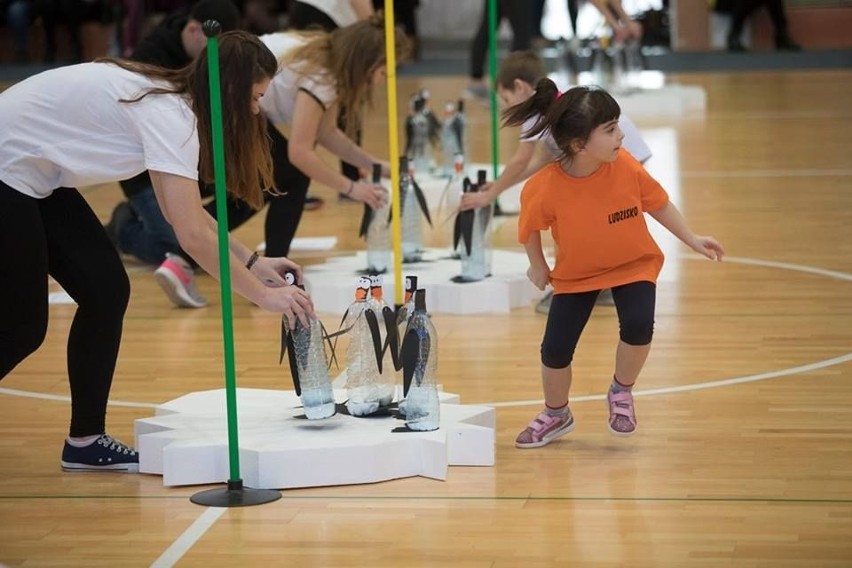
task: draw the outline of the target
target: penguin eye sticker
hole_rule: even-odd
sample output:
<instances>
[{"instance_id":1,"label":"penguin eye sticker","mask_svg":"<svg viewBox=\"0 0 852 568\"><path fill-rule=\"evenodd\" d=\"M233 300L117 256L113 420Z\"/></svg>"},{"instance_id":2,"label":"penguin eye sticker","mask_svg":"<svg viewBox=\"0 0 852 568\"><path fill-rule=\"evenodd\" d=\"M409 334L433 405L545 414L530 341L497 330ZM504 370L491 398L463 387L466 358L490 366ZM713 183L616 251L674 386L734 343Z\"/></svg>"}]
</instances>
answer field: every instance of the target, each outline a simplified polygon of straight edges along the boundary
<instances>
[{"instance_id":1,"label":"penguin eye sticker","mask_svg":"<svg viewBox=\"0 0 852 568\"><path fill-rule=\"evenodd\" d=\"M358 281L358 287L361 288L370 288L371 284L371 280L369 277L363 276L365 277L360 277Z\"/></svg>"},{"instance_id":2,"label":"penguin eye sticker","mask_svg":"<svg viewBox=\"0 0 852 568\"><path fill-rule=\"evenodd\" d=\"M411 281L410 277L406 277L405 282L405 288L406 290L410 289L411 285Z\"/></svg>"},{"instance_id":3,"label":"penguin eye sticker","mask_svg":"<svg viewBox=\"0 0 852 568\"><path fill-rule=\"evenodd\" d=\"M292 285L296 284L296 277L294 273L292 272L286 272L284 276L284 279L287 284L288 285Z\"/></svg>"}]
</instances>

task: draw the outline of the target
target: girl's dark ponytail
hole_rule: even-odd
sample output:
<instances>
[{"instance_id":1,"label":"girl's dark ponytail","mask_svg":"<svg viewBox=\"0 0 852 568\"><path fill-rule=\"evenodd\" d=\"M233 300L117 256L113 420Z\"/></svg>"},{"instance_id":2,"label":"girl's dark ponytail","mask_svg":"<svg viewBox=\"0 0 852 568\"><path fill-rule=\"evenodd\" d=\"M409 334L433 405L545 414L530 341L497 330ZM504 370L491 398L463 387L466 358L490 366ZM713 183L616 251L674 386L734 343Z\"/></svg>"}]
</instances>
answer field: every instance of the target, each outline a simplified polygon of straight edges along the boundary
<instances>
[{"instance_id":1,"label":"girl's dark ponytail","mask_svg":"<svg viewBox=\"0 0 852 568\"><path fill-rule=\"evenodd\" d=\"M503 113L504 126L521 126L531 117L539 117L529 136L537 135L548 128L543 119L558 97L559 92L557 87L553 81L547 78L543 78L536 83L534 94L525 101L506 109Z\"/></svg>"}]
</instances>

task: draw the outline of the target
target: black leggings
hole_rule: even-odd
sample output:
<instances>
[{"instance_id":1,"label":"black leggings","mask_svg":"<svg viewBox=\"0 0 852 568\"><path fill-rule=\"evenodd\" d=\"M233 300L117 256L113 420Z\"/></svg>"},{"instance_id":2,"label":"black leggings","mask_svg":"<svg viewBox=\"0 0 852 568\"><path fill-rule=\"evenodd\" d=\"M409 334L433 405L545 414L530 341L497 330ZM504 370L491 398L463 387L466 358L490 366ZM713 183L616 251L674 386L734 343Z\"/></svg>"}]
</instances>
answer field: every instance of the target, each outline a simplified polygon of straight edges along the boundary
<instances>
[{"instance_id":1,"label":"black leggings","mask_svg":"<svg viewBox=\"0 0 852 568\"><path fill-rule=\"evenodd\" d=\"M70 435L77 437L99 434L105 431L106 408L121 339L123 319L129 297L129 280L119 257L98 219L77 190L61 187L45 199L36 199L25 195L0 182L0 380L40 346L46 334L48 319L48 274L53 276L78 305L70 330L67 345L67 365L72 403Z\"/></svg>"},{"instance_id":2,"label":"black leggings","mask_svg":"<svg viewBox=\"0 0 852 568\"><path fill-rule=\"evenodd\" d=\"M788 27L783 0L736 0L732 5L731 26L729 35L737 39L740 37L746 21L752 13L762 5L766 7L775 29L776 35L786 35Z\"/></svg>"},{"instance_id":3,"label":"black leggings","mask_svg":"<svg viewBox=\"0 0 852 568\"><path fill-rule=\"evenodd\" d=\"M520 51L530 49L532 36L531 20L532 16L532 8L527 0L499 0L497 7L497 28L504 17L508 17L512 30L512 40L511 51ZM471 47L471 77L475 79L482 79L485 74L485 61L489 46L489 31L488 2L483 2L483 13L479 28Z\"/></svg>"},{"instance_id":4,"label":"black leggings","mask_svg":"<svg viewBox=\"0 0 852 568\"><path fill-rule=\"evenodd\" d=\"M568 294L555 294L552 299L544 336L541 346L541 363L549 368L562 369L571 364L576 347L582 332L590 316L600 291L596 291ZM612 292L619 321L621 341L631 345L639 346L651 343L653 332L656 289L655 284L644 281L613 287Z\"/></svg>"},{"instance_id":5,"label":"black leggings","mask_svg":"<svg viewBox=\"0 0 852 568\"><path fill-rule=\"evenodd\" d=\"M271 140L271 150L273 162L275 185L283 195L275 195L265 192L263 197L268 204L265 222L266 257L279 257L288 256L291 244L301 219L310 179L290 162L288 156L288 141L272 123L268 121L267 127ZM240 226L258 212L242 201L228 198L228 223L230 231ZM216 219L216 199L205 205L205 209Z\"/></svg>"}]
</instances>

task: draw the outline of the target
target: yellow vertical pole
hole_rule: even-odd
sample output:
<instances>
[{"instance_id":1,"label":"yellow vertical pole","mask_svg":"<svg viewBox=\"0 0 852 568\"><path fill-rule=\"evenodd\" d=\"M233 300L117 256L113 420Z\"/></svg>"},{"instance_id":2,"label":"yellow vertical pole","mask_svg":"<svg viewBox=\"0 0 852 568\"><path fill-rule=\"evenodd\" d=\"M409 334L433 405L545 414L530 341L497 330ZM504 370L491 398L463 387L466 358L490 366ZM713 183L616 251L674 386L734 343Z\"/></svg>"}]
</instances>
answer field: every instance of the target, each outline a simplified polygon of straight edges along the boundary
<instances>
[{"instance_id":1,"label":"yellow vertical pole","mask_svg":"<svg viewBox=\"0 0 852 568\"><path fill-rule=\"evenodd\" d=\"M395 24L393 0L386 0L384 4L384 14L386 57L388 124L389 159L391 172L392 214L391 236L393 245L394 291L394 301L397 306L402 305L403 301L401 228L401 207L399 157L398 124L395 41Z\"/></svg>"}]
</instances>

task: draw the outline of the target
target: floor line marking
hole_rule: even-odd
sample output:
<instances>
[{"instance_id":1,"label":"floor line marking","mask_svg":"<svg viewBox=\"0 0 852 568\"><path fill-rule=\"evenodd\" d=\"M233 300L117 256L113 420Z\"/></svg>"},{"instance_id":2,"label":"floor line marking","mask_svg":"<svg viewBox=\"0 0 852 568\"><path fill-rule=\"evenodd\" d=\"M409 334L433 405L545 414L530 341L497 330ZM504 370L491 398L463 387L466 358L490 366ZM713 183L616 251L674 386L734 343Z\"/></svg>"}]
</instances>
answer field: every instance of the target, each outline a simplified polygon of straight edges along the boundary
<instances>
[{"instance_id":1,"label":"floor line marking","mask_svg":"<svg viewBox=\"0 0 852 568\"><path fill-rule=\"evenodd\" d=\"M646 396L686 392L753 382L807 372L845 363L852 360L852 352L837 357L804 365L764 373L709 382L634 391L634 396ZM852 281L852 274L839 271L829 270L798 264L741 257L725 257L724 262L789 270L813 274L845 281ZM70 396L46 394L0 387L0 394L56 401L70 402ZM541 404L543 400L524 400L507 402L475 403L482 406L502 407L525 406ZM107 404L118 407L157 408L160 404L119 401L111 401ZM589 395L571 398L573 402L604 400L606 395ZM345 388L346 369L334 379L333 388ZM696 254L680 254L674 256L689 259L707 260L703 256Z\"/></svg>"},{"instance_id":2,"label":"floor line marking","mask_svg":"<svg viewBox=\"0 0 852 568\"><path fill-rule=\"evenodd\" d=\"M169 568L175 565L189 550L215 523L227 510L227 508L219 507L208 507L186 530L186 531L165 550L160 557L151 564L151 568Z\"/></svg>"},{"instance_id":3,"label":"floor line marking","mask_svg":"<svg viewBox=\"0 0 852 568\"><path fill-rule=\"evenodd\" d=\"M65 402L70 402L71 398L67 395L56 395L22 390L11 388L0 387L0 394L29 398ZM148 408L156 408L161 405L158 403L146 403L112 400L108 401L108 406L123 407Z\"/></svg>"},{"instance_id":4,"label":"floor line marking","mask_svg":"<svg viewBox=\"0 0 852 568\"><path fill-rule=\"evenodd\" d=\"M747 376L694 384L640 390L638 389L633 391L634 396L649 396L694 391L760 381L780 377L804 373L852 361L852 352L830 359L795 367ZM543 404L543 400L534 400L486 403L476 403L483 406L502 407L527 406ZM606 399L606 394L571 397L571 403L602 400Z\"/></svg>"}]
</instances>

